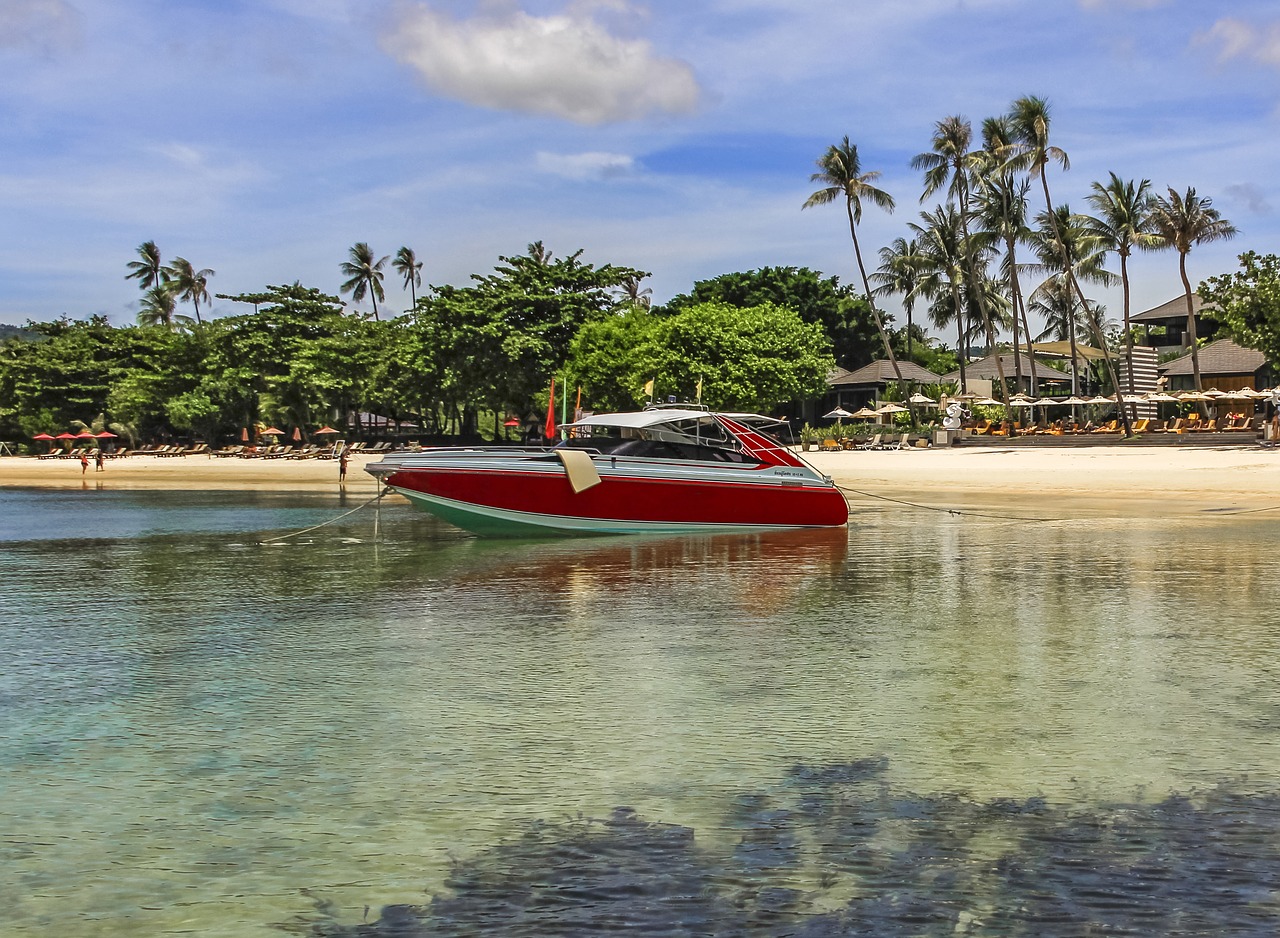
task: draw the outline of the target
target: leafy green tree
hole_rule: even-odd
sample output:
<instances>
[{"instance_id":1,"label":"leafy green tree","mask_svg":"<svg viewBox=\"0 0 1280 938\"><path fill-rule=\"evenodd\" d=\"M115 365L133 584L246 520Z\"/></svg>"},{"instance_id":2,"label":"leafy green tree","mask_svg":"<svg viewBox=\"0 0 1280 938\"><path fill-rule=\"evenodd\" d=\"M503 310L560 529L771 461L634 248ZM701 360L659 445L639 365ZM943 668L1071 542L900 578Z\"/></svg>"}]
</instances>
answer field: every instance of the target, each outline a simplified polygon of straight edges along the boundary
<instances>
[{"instance_id":1,"label":"leafy green tree","mask_svg":"<svg viewBox=\"0 0 1280 938\"><path fill-rule=\"evenodd\" d=\"M178 299L189 301L193 304L197 324L202 322L199 305L202 300L208 302L210 297L207 287L208 279L216 273L211 269L195 269L192 263L184 258L178 256L167 270L168 279L172 281L174 291Z\"/></svg>"},{"instance_id":2,"label":"leafy green tree","mask_svg":"<svg viewBox=\"0 0 1280 938\"><path fill-rule=\"evenodd\" d=\"M374 319L378 319L377 301L386 298L382 284L384 277L382 269L389 258L385 256L375 261L373 251L366 242L358 242L349 249L349 260L340 264L340 270L348 279L341 284L339 292L351 294L354 302L361 302L368 294L372 300Z\"/></svg>"},{"instance_id":3,"label":"leafy green tree","mask_svg":"<svg viewBox=\"0 0 1280 938\"><path fill-rule=\"evenodd\" d=\"M676 296L664 307L655 311L662 315L681 311L699 303L720 302L739 307L752 307L767 303L796 310L803 322L819 324L831 343L837 363L851 371L875 359L877 335L869 304L849 286L840 284L837 277L826 277L808 268L782 267L765 267L757 270L724 274L709 280L696 282L689 293Z\"/></svg>"},{"instance_id":4,"label":"leafy green tree","mask_svg":"<svg viewBox=\"0 0 1280 938\"><path fill-rule=\"evenodd\" d=\"M139 256L139 260L128 262L126 266L130 271L124 279L138 279L139 287L144 290L162 286L168 278L168 272L162 264L160 251L154 241L146 241L136 249Z\"/></svg>"},{"instance_id":5,"label":"leafy green tree","mask_svg":"<svg viewBox=\"0 0 1280 938\"><path fill-rule=\"evenodd\" d=\"M1272 363L1280 362L1280 258L1273 254L1262 255L1249 251L1239 256L1240 270L1212 277L1199 285L1198 293L1204 301L1216 307L1215 315L1234 339L1242 345L1262 351Z\"/></svg>"},{"instance_id":6,"label":"leafy green tree","mask_svg":"<svg viewBox=\"0 0 1280 938\"><path fill-rule=\"evenodd\" d=\"M702 302L661 317L639 310L584 326L575 340L569 370L594 405L620 409L642 403L645 383L655 379L657 392L693 400L701 381L703 402L714 408L769 411L789 401L819 395L826 390L826 379L834 365L828 339L818 324L804 322L794 310L768 303L746 308L719 302Z\"/></svg>"},{"instance_id":7,"label":"leafy green tree","mask_svg":"<svg viewBox=\"0 0 1280 938\"><path fill-rule=\"evenodd\" d=\"M866 298L886 355L892 366L899 383L903 383L901 371L874 299L857 237L857 224L861 221L863 201L867 201L889 212L894 210L894 200L888 193L873 184L881 175L878 171L862 172L858 151L846 135L840 144L830 146L817 163L819 171L811 175L810 181L824 184L822 188L810 195L802 207L806 208L830 203L844 199L852 243Z\"/></svg>"},{"instance_id":8,"label":"leafy green tree","mask_svg":"<svg viewBox=\"0 0 1280 938\"><path fill-rule=\"evenodd\" d=\"M876 289L877 295L901 295L907 321L906 332L906 358L912 359L914 306L918 295L921 272L927 261L921 252L917 241L898 237L889 245L880 249L881 264L877 271L871 275L871 279L879 284Z\"/></svg>"},{"instance_id":9,"label":"leafy green tree","mask_svg":"<svg viewBox=\"0 0 1280 938\"><path fill-rule=\"evenodd\" d=\"M954 205L945 205L919 215L923 224L909 223L919 245L920 257L916 292L933 301L929 311L932 324L937 328L945 328L952 323L956 324L961 391L967 392L966 364L969 354L967 306L964 301L964 272L963 235L958 212Z\"/></svg>"},{"instance_id":10,"label":"leafy green tree","mask_svg":"<svg viewBox=\"0 0 1280 938\"><path fill-rule=\"evenodd\" d=\"M1152 228L1162 244L1177 251L1179 255L1179 270L1184 287L1187 313L1187 333L1191 351L1196 391L1203 390L1199 365L1198 344L1191 284L1186 271L1186 259L1193 247L1199 244L1228 239L1238 233L1237 229L1214 208L1210 198L1198 196L1194 188L1189 187L1184 197L1170 186L1167 199L1156 195L1152 211Z\"/></svg>"},{"instance_id":11,"label":"leafy green tree","mask_svg":"<svg viewBox=\"0 0 1280 938\"><path fill-rule=\"evenodd\" d=\"M411 293L411 307L417 307L416 288L421 286L422 282L421 271L424 263L418 260L414 251L410 247L402 246L398 251L392 263L393 268L403 277L404 285Z\"/></svg>"}]
</instances>

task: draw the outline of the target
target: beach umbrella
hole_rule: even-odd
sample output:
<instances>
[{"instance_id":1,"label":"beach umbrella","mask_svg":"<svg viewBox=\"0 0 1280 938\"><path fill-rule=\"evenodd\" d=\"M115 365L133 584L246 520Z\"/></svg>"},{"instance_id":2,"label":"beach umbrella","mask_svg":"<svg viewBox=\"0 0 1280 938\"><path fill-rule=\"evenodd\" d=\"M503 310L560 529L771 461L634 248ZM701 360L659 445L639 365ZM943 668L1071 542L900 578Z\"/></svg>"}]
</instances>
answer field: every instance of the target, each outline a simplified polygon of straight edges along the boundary
<instances>
[{"instance_id":1,"label":"beach umbrella","mask_svg":"<svg viewBox=\"0 0 1280 938\"><path fill-rule=\"evenodd\" d=\"M930 398L922 393L918 392L909 397L910 402L916 404L925 404L932 405L937 403L934 399Z\"/></svg>"},{"instance_id":2,"label":"beach umbrella","mask_svg":"<svg viewBox=\"0 0 1280 938\"><path fill-rule=\"evenodd\" d=\"M1001 406L1001 402L989 397L984 398L980 398L973 401L973 403L983 406Z\"/></svg>"},{"instance_id":3,"label":"beach umbrella","mask_svg":"<svg viewBox=\"0 0 1280 938\"><path fill-rule=\"evenodd\" d=\"M41 433L32 437L33 440L46 441L50 441L56 438L46 433Z\"/></svg>"},{"instance_id":4,"label":"beach umbrella","mask_svg":"<svg viewBox=\"0 0 1280 938\"><path fill-rule=\"evenodd\" d=\"M1111 398L1098 395L1087 400L1085 403L1091 405L1102 405L1115 403L1115 401Z\"/></svg>"},{"instance_id":5,"label":"beach umbrella","mask_svg":"<svg viewBox=\"0 0 1280 938\"><path fill-rule=\"evenodd\" d=\"M1177 395L1177 399L1181 402L1206 402L1211 399L1205 394L1195 392L1182 392Z\"/></svg>"},{"instance_id":6,"label":"beach umbrella","mask_svg":"<svg viewBox=\"0 0 1280 938\"><path fill-rule=\"evenodd\" d=\"M1213 388L1203 392L1205 397L1211 399L1218 399L1227 396L1226 393Z\"/></svg>"},{"instance_id":7,"label":"beach umbrella","mask_svg":"<svg viewBox=\"0 0 1280 938\"><path fill-rule=\"evenodd\" d=\"M1088 400L1075 395L1060 401L1060 403L1073 406L1088 404Z\"/></svg>"},{"instance_id":8,"label":"beach umbrella","mask_svg":"<svg viewBox=\"0 0 1280 938\"><path fill-rule=\"evenodd\" d=\"M831 411L823 415L823 419L829 419L834 418L839 421L844 417L851 417L853 414L838 406Z\"/></svg>"},{"instance_id":9,"label":"beach umbrella","mask_svg":"<svg viewBox=\"0 0 1280 938\"><path fill-rule=\"evenodd\" d=\"M1146 395L1147 402L1154 403L1178 403L1178 398L1163 392L1154 392Z\"/></svg>"},{"instance_id":10,"label":"beach umbrella","mask_svg":"<svg viewBox=\"0 0 1280 938\"><path fill-rule=\"evenodd\" d=\"M283 434L284 431L273 427L269 427L260 431L260 435L274 435L278 436Z\"/></svg>"},{"instance_id":11,"label":"beach umbrella","mask_svg":"<svg viewBox=\"0 0 1280 938\"><path fill-rule=\"evenodd\" d=\"M292 436L293 441L300 442L302 438L300 428L297 426L295 426L293 431Z\"/></svg>"},{"instance_id":12,"label":"beach umbrella","mask_svg":"<svg viewBox=\"0 0 1280 938\"><path fill-rule=\"evenodd\" d=\"M249 432L247 428L242 428L240 437L243 444L249 442Z\"/></svg>"},{"instance_id":13,"label":"beach umbrella","mask_svg":"<svg viewBox=\"0 0 1280 938\"><path fill-rule=\"evenodd\" d=\"M59 434L54 438L61 440L68 440L75 439L77 436L68 432L63 433Z\"/></svg>"},{"instance_id":14,"label":"beach umbrella","mask_svg":"<svg viewBox=\"0 0 1280 938\"><path fill-rule=\"evenodd\" d=\"M84 430L79 433L72 438L79 439L94 439L94 434L88 430Z\"/></svg>"},{"instance_id":15,"label":"beach umbrella","mask_svg":"<svg viewBox=\"0 0 1280 938\"><path fill-rule=\"evenodd\" d=\"M520 426L520 419L513 417L508 419L504 422L503 426L508 428Z\"/></svg>"},{"instance_id":16,"label":"beach umbrella","mask_svg":"<svg viewBox=\"0 0 1280 938\"><path fill-rule=\"evenodd\" d=\"M101 432L94 435L96 439L106 439L117 438L117 435L109 431L105 430Z\"/></svg>"},{"instance_id":17,"label":"beach umbrella","mask_svg":"<svg viewBox=\"0 0 1280 938\"><path fill-rule=\"evenodd\" d=\"M894 414L907 412L908 409L899 405L889 402L876 409L875 413L880 414Z\"/></svg>"},{"instance_id":18,"label":"beach umbrella","mask_svg":"<svg viewBox=\"0 0 1280 938\"><path fill-rule=\"evenodd\" d=\"M864 406L864 407L850 415L856 419L867 419L877 417L878 415L876 411Z\"/></svg>"},{"instance_id":19,"label":"beach umbrella","mask_svg":"<svg viewBox=\"0 0 1280 938\"><path fill-rule=\"evenodd\" d=\"M315 431L315 435L332 434L338 434L340 431L326 425Z\"/></svg>"},{"instance_id":20,"label":"beach umbrella","mask_svg":"<svg viewBox=\"0 0 1280 938\"><path fill-rule=\"evenodd\" d=\"M1033 407L1038 402L1026 396L1010 400L1010 405L1014 407Z\"/></svg>"}]
</instances>

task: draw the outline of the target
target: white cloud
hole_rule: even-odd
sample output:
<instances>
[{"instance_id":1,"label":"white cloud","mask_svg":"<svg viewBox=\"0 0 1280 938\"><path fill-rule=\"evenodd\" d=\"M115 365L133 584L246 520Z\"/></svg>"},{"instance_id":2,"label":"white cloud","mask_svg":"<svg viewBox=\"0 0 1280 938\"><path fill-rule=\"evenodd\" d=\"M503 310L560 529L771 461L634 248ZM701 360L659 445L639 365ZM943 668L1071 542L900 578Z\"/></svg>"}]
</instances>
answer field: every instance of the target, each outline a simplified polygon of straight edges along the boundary
<instances>
[{"instance_id":1,"label":"white cloud","mask_svg":"<svg viewBox=\"0 0 1280 938\"><path fill-rule=\"evenodd\" d=\"M0 5L0 48L35 48L47 53L75 45L80 40L81 16L77 9L64 0L4 0Z\"/></svg>"},{"instance_id":2,"label":"white cloud","mask_svg":"<svg viewBox=\"0 0 1280 938\"><path fill-rule=\"evenodd\" d=\"M382 44L395 59L414 68L429 87L444 96L489 108L546 115L590 125L641 118L656 113L689 113L696 108L701 93L690 66L680 60L658 57L648 41L613 36L581 5L556 15L534 16L518 10L460 20L423 4L403 9Z\"/></svg>"},{"instance_id":3,"label":"white cloud","mask_svg":"<svg viewBox=\"0 0 1280 938\"><path fill-rule=\"evenodd\" d=\"M587 152L572 154L558 154L541 151L536 154L536 165L540 171L575 180L613 178L630 174L635 168L635 160L628 155L604 152Z\"/></svg>"},{"instance_id":4,"label":"white cloud","mask_svg":"<svg viewBox=\"0 0 1280 938\"><path fill-rule=\"evenodd\" d=\"M1238 184L1232 184L1225 187L1225 193L1232 199L1244 205L1251 214L1271 214L1271 207L1263 189L1255 183L1249 182Z\"/></svg>"},{"instance_id":5,"label":"white cloud","mask_svg":"<svg viewBox=\"0 0 1280 938\"><path fill-rule=\"evenodd\" d=\"M1228 17L1219 20L1207 31L1197 35L1197 42L1219 45L1219 60L1224 61L1239 58L1245 58L1280 69L1280 21L1259 25Z\"/></svg>"}]
</instances>

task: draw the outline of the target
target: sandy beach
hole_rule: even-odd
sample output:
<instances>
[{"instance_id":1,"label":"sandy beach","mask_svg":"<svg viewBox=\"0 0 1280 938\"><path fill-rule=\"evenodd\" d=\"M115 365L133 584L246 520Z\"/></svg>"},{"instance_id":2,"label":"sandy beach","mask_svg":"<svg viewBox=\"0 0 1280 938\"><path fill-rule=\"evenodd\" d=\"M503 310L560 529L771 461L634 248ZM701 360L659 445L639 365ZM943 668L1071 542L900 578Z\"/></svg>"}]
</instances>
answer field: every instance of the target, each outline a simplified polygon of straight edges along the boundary
<instances>
[{"instance_id":1,"label":"sandy beach","mask_svg":"<svg viewBox=\"0 0 1280 938\"><path fill-rule=\"evenodd\" d=\"M1127 510L1187 513L1234 508L1253 509L1280 504L1280 450L1232 447L1144 447L1063 449L961 448L874 452L805 453L812 465L850 490L851 499L880 496L926 500L929 505L1002 505L1011 501L1082 510L1127 506ZM202 490L253 489L291 491L338 491L338 465L331 461L216 459L208 457L163 458L137 456L108 461L104 472L95 472L92 463L83 477L78 461L0 457L0 487ZM366 460L354 457L348 470L347 491L378 491L374 479L362 470Z\"/></svg>"}]
</instances>

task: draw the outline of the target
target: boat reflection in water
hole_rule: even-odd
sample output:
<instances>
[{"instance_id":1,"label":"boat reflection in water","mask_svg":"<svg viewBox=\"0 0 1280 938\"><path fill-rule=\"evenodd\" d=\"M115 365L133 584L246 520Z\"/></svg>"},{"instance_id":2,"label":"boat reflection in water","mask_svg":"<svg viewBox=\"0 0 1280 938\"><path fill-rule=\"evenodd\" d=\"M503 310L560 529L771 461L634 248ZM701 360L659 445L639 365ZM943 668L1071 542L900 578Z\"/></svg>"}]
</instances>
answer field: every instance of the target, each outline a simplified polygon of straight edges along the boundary
<instances>
[{"instance_id":1,"label":"boat reflection in water","mask_svg":"<svg viewBox=\"0 0 1280 938\"><path fill-rule=\"evenodd\" d=\"M509 600L512 592L526 599L575 599L589 602L607 597L630 604L642 602L651 589L666 594L714 590L744 611L765 615L782 607L804 588L842 575L848 550L847 528L799 529L753 533L662 537L626 536L604 539L535 542L475 541L467 552L467 566L451 582L451 589L470 596L482 592Z\"/></svg>"}]
</instances>

